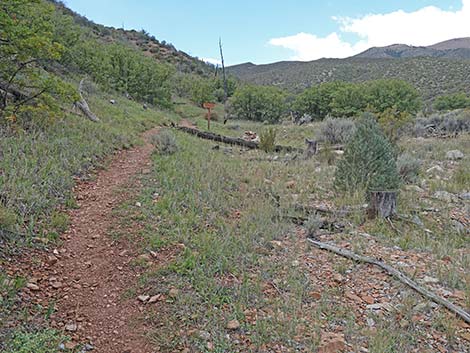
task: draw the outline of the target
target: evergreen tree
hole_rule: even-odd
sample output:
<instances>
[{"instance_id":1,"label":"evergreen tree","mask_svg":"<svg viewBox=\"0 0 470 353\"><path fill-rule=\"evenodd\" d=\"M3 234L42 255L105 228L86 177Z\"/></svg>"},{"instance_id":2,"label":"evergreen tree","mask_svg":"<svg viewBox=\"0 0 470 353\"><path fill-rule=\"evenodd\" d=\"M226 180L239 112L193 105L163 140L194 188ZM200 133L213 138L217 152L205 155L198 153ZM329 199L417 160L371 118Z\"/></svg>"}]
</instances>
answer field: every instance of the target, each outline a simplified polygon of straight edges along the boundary
<instances>
[{"instance_id":1,"label":"evergreen tree","mask_svg":"<svg viewBox=\"0 0 470 353\"><path fill-rule=\"evenodd\" d=\"M346 147L344 155L338 164L335 176L335 187L339 190L350 192L360 189L367 191L379 191L394 190L399 187L399 177L396 164L396 157L392 145L382 132L375 119L369 114L365 114L362 119L358 122L356 132Z\"/></svg>"}]
</instances>

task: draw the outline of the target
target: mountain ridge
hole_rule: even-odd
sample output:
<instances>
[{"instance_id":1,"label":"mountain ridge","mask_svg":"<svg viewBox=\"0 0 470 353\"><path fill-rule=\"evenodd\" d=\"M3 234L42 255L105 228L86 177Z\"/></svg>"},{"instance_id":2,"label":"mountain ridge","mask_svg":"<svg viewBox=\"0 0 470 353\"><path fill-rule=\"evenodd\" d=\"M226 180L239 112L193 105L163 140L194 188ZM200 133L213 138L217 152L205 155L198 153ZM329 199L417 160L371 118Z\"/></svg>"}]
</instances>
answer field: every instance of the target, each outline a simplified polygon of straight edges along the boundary
<instances>
[{"instance_id":1,"label":"mountain ridge","mask_svg":"<svg viewBox=\"0 0 470 353\"><path fill-rule=\"evenodd\" d=\"M401 44L396 44L382 48L371 48L366 51L355 56L343 59L330 59L324 58L308 62L298 61L282 61L269 64L256 65L252 63L244 63L228 67L228 72L248 83L278 86L295 92L299 92L313 85L334 81L361 82L380 79L402 79L414 85L419 90L425 101L432 101L436 96L458 92L470 92L470 38L457 38L435 44L429 47L413 47ZM421 51L422 55L401 55L395 53L403 50ZM396 51L388 56L376 51L380 50ZM445 51L447 55L425 55L428 53L441 52Z\"/></svg>"}]
</instances>

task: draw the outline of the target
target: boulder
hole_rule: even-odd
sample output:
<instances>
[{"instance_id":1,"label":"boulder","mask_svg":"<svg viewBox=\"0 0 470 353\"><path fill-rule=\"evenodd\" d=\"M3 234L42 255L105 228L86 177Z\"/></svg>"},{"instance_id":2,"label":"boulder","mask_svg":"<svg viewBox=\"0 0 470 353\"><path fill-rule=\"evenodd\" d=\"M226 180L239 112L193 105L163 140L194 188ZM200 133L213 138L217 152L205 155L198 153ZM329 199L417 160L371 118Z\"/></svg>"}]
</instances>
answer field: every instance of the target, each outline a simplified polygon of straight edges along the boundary
<instances>
[{"instance_id":1,"label":"boulder","mask_svg":"<svg viewBox=\"0 0 470 353\"><path fill-rule=\"evenodd\" d=\"M461 151L457 150L451 150L446 153L446 158L450 160L458 160L463 159L464 155Z\"/></svg>"}]
</instances>

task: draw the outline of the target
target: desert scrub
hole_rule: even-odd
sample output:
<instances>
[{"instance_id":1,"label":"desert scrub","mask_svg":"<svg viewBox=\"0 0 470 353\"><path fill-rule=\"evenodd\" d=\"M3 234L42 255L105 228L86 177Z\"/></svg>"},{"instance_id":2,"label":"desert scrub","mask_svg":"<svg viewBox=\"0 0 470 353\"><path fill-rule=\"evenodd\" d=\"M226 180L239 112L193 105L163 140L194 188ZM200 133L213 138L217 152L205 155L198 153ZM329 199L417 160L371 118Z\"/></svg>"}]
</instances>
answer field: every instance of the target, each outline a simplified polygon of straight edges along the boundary
<instances>
[{"instance_id":1,"label":"desert scrub","mask_svg":"<svg viewBox=\"0 0 470 353\"><path fill-rule=\"evenodd\" d=\"M345 191L350 193L355 191L359 188L367 191L376 190L396 190L400 183L400 179L398 175L394 149L389 141L382 132L378 124L374 118L366 114L357 125L357 129L354 135L346 146L343 158L339 161L335 176L335 186L337 190Z\"/></svg>"},{"instance_id":2,"label":"desert scrub","mask_svg":"<svg viewBox=\"0 0 470 353\"><path fill-rule=\"evenodd\" d=\"M422 161L408 153L404 153L399 156L397 160L397 164L398 172L402 181L407 184L411 184L417 182L419 175L422 163Z\"/></svg>"},{"instance_id":3,"label":"desert scrub","mask_svg":"<svg viewBox=\"0 0 470 353\"><path fill-rule=\"evenodd\" d=\"M266 128L260 135L260 142L259 146L261 150L268 153L274 151L275 147L275 142L277 133L276 129L272 128Z\"/></svg>"},{"instance_id":4,"label":"desert scrub","mask_svg":"<svg viewBox=\"0 0 470 353\"><path fill-rule=\"evenodd\" d=\"M317 137L319 141L329 144L344 144L348 142L355 132L355 124L352 119L340 118L333 118L329 117L324 120L321 126L320 130Z\"/></svg>"},{"instance_id":5,"label":"desert scrub","mask_svg":"<svg viewBox=\"0 0 470 353\"><path fill-rule=\"evenodd\" d=\"M271 164L246 160L238 154L231 154L229 159L226 153L212 149L207 142L188 135L176 132L179 145L178 156L166 156L154 155L155 173L145 182L146 188L139 199L144 201L141 208L143 225L150 228L145 235L146 248L154 249L151 244L180 244L181 253L165 268L145 275L143 286L153 283L160 283L157 290L164 293L172 288L179 288L179 294L173 301L164 317L161 311L155 319L152 340L158 344L161 350L177 350L188 344L196 351L205 351L206 344L198 335L182 336L178 327L160 327L157 322L183 323L190 319L194 328L208 332L211 336L215 351L235 352L240 348L227 335L226 326L228 321L237 319L243 329L251 332L250 337L257 349L267 343L279 341L290 347L296 345L298 340L310 348L313 344L309 338L299 338L296 334L300 326L298 305L306 294L305 280L291 265L298 253L294 251L284 252L280 260L272 261L273 252L272 241L288 236L291 225L282 221L280 210L273 201L265 182L272 174ZM258 306L283 313L275 317L259 315L255 323L245 319L244 311ZM267 282L274 282L285 295L282 301L265 297L262 291ZM152 195L155 191L155 179L159 180L158 190L159 196L158 202L153 202ZM263 152L253 150L245 153L258 155Z\"/></svg>"},{"instance_id":6,"label":"desert scrub","mask_svg":"<svg viewBox=\"0 0 470 353\"><path fill-rule=\"evenodd\" d=\"M162 130L155 134L151 138L151 143L155 146L157 153L164 155L169 155L178 152L178 147L176 139L174 135L171 131L167 130Z\"/></svg>"}]
</instances>

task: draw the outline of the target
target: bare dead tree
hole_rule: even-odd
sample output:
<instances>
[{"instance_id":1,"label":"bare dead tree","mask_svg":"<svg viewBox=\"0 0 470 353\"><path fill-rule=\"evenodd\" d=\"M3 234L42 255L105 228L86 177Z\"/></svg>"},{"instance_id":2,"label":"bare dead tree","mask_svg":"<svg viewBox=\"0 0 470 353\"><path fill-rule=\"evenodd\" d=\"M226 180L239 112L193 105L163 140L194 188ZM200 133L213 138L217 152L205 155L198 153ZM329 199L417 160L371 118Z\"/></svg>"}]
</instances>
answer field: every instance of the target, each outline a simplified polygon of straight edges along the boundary
<instances>
[{"instance_id":1,"label":"bare dead tree","mask_svg":"<svg viewBox=\"0 0 470 353\"><path fill-rule=\"evenodd\" d=\"M224 124L226 124L227 120L227 108L226 104L228 97L228 88L227 84L225 68L224 61L223 50L221 38L219 38L219 47L221 59L222 71L224 90L224 96L223 100L224 106Z\"/></svg>"}]
</instances>

